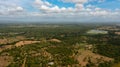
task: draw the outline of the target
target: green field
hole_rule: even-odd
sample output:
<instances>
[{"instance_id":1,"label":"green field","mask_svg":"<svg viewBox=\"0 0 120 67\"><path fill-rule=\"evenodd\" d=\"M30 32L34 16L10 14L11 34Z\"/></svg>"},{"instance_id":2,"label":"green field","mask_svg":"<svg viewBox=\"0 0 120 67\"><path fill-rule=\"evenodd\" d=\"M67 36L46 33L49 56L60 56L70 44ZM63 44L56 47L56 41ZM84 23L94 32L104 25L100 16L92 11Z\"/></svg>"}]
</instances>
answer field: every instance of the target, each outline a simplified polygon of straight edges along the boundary
<instances>
[{"instance_id":1,"label":"green field","mask_svg":"<svg viewBox=\"0 0 120 67\"><path fill-rule=\"evenodd\" d=\"M0 61L2 63L6 63L2 66L9 67L49 67L47 66L54 67L59 67L57 66L64 67L70 67L68 66L75 67L99 67L110 67L120 62L120 53L119 55L120 49L120 45L119 40L120 42L120 36L113 33L115 31L108 31L108 33L107 34L92 34L92 35L87 33L88 31L99 28L100 27L104 25L102 24L85 24L81 23L83 24L4 24L4 25L0 27L0 42L4 44L0 44L0 60L4 60L2 61ZM79 57L83 57L82 60L78 59ZM33 41L39 41L41 42L37 42L33 43ZM20 47L15 45L19 43ZM90 56L96 56L96 58L95 58ZM101 33L101 31L96 31L99 32ZM5 44L2 42L6 42L6 43ZM11 41L9 42L6 41ZM9 58L12 57L11 59Z\"/></svg>"}]
</instances>

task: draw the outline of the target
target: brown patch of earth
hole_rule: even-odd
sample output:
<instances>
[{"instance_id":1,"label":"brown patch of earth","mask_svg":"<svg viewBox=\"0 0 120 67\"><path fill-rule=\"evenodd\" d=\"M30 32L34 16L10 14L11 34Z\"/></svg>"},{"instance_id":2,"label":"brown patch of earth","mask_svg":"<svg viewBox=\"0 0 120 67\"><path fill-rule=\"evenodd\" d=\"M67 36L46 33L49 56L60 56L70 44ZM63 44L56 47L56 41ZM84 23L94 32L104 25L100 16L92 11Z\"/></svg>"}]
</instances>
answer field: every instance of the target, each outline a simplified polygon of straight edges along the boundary
<instances>
[{"instance_id":1,"label":"brown patch of earth","mask_svg":"<svg viewBox=\"0 0 120 67\"><path fill-rule=\"evenodd\" d=\"M86 66L89 62L88 63L89 60L96 65L99 65L97 64L107 61L105 62L113 61L113 59L108 57L103 56L98 54L96 54L89 50L84 50L80 49L78 52L78 53L75 58L77 60L78 60L79 63L81 67L82 67Z\"/></svg>"},{"instance_id":2,"label":"brown patch of earth","mask_svg":"<svg viewBox=\"0 0 120 67\"><path fill-rule=\"evenodd\" d=\"M58 39L50 39L49 41L53 42L57 42L60 43L62 41Z\"/></svg>"},{"instance_id":3,"label":"brown patch of earth","mask_svg":"<svg viewBox=\"0 0 120 67\"><path fill-rule=\"evenodd\" d=\"M11 56L0 56L0 67L5 67L9 65L13 59Z\"/></svg>"},{"instance_id":4,"label":"brown patch of earth","mask_svg":"<svg viewBox=\"0 0 120 67\"><path fill-rule=\"evenodd\" d=\"M18 42L14 45L7 45L0 47L0 52L2 52L2 51L7 49L11 49L15 47L18 47L30 44L36 43L40 43L40 41L22 41Z\"/></svg>"},{"instance_id":5,"label":"brown patch of earth","mask_svg":"<svg viewBox=\"0 0 120 67\"><path fill-rule=\"evenodd\" d=\"M120 35L120 32L115 32L115 34Z\"/></svg>"},{"instance_id":6,"label":"brown patch of earth","mask_svg":"<svg viewBox=\"0 0 120 67\"><path fill-rule=\"evenodd\" d=\"M0 52L2 52L2 51L7 49L11 49L13 45L7 45L0 47Z\"/></svg>"},{"instance_id":7,"label":"brown patch of earth","mask_svg":"<svg viewBox=\"0 0 120 67\"><path fill-rule=\"evenodd\" d=\"M0 39L0 44L5 44L12 43L17 41L24 40L26 38L22 36L15 36L17 37L12 37L8 38Z\"/></svg>"},{"instance_id":8,"label":"brown patch of earth","mask_svg":"<svg viewBox=\"0 0 120 67\"><path fill-rule=\"evenodd\" d=\"M40 43L40 41L21 41L19 42L18 42L14 45L17 47L19 47L25 45L36 43Z\"/></svg>"}]
</instances>

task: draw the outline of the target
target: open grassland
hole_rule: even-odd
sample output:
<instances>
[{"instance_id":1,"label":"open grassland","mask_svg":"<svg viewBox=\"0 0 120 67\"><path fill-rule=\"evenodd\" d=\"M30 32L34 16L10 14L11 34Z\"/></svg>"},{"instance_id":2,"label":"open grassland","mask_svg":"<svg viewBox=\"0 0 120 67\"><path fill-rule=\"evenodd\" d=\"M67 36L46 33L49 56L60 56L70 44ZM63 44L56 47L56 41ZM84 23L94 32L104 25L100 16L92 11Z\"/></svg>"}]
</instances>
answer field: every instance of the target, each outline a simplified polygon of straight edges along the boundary
<instances>
[{"instance_id":1,"label":"open grassland","mask_svg":"<svg viewBox=\"0 0 120 67\"><path fill-rule=\"evenodd\" d=\"M32 25L16 25L12 24L14 25L9 25L1 27L0 28L0 67L111 67L115 64L119 63L120 61L120 53L119 55L120 49L120 39L119 35L117 35L110 31L109 30L107 34L97 34L93 35L86 33L89 31L97 28L97 26L101 27L100 26L102 25L98 25L89 24L90 25L84 24L65 24L67 25L59 24L54 25L56 24L51 25L47 24L43 25L39 24Z\"/></svg>"}]
</instances>

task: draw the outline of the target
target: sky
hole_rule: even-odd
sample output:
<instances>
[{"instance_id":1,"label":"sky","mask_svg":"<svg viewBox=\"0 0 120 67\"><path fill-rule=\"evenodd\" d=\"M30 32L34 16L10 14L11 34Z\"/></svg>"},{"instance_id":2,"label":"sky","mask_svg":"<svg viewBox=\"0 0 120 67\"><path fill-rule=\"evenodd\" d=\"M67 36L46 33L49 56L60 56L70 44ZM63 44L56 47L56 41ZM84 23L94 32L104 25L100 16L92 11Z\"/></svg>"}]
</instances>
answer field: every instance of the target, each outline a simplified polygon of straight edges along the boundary
<instances>
[{"instance_id":1,"label":"sky","mask_svg":"<svg viewBox=\"0 0 120 67\"><path fill-rule=\"evenodd\" d=\"M24 21L29 22L27 21L36 22L44 22L42 21L51 22L120 22L120 0L0 0L0 21Z\"/></svg>"}]
</instances>

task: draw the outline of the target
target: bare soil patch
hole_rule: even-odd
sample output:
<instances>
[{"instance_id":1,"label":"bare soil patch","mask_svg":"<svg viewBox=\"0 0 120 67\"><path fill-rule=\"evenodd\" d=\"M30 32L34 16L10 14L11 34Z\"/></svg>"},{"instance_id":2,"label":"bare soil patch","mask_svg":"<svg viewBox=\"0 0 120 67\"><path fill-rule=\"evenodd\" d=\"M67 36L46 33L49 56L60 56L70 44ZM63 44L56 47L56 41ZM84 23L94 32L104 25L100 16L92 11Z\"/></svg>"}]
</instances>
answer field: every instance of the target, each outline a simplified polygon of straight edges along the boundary
<instances>
[{"instance_id":1,"label":"bare soil patch","mask_svg":"<svg viewBox=\"0 0 120 67\"><path fill-rule=\"evenodd\" d=\"M18 42L14 45L7 45L0 47L0 52L2 52L2 51L7 49L11 49L15 47L18 47L30 44L36 43L40 43L40 41L20 41Z\"/></svg>"},{"instance_id":2,"label":"bare soil patch","mask_svg":"<svg viewBox=\"0 0 120 67\"><path fill-rule=\"evenodd\" d=\"M107 61L105 62L113 61L113 59L108 57L103 56L98 54L96 54L89 50L81 50L81 48L78 52L78 55L77 53L76 58L81 66L82 67L86 66L89 62L87 61L90 61L95 64L96 64L96 66L100 63L104 62Z\"/></svg>"},{"instance_id":3,"label":"bare soil patch","mask_svg":"<svg viewBox=\"0 0 120 67\"><path fill-rule=\"evenodd\" d=\"M57 42L60 43L62 41L58 39L50 39L49 41L53 42Z\"/></svg>"},{"instance_id":4,"label":"bare soil patch","mask_svg":"<svg viewBox=\"0 0 120 67\"><path fill-rule=\"evenodd\" d=\"M18 42L14 45L17 47L19 47L25 45L36 43L40 43L40 41L21 41L19 42Z\"/></svg>"},{"instance_id":5,"label":"bare soil patch","mask_svg":"<svg viewBox=\"0 0 120 67\"><path fill-rule=\"evenodd\" d=\"M6 67L7 66L12 62L13 58L10 56L0 56L0 67Z\"/></svg>"},{"instance_id":6,"label":"bare soil patch","mask_svg":"<svg viewBox=\"0 0 120 67\"><path fill-rule=\"evenodd\" d=\"M12 45L7 45L0 47L0 52L4 51L2 50L10 49L14 46Z\"/></svg>"},{"instance_id":7,"label":"bare soil patch","mask_svg":"<svg viewBox=\"0 0 120 67\"><path fill-rule=\"evenodd\" d=\"M12 43L17 41L24 40L26 38L22 36L15 36L17 37L12 37L8 38L0 39L0 44L5 44Z\"/></svg>"}]
</instances>

